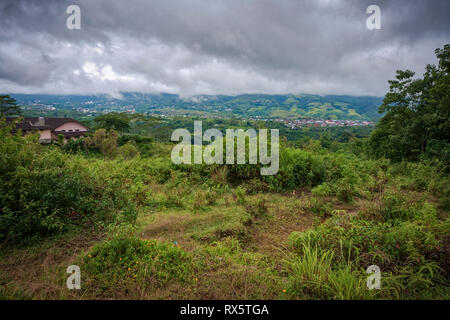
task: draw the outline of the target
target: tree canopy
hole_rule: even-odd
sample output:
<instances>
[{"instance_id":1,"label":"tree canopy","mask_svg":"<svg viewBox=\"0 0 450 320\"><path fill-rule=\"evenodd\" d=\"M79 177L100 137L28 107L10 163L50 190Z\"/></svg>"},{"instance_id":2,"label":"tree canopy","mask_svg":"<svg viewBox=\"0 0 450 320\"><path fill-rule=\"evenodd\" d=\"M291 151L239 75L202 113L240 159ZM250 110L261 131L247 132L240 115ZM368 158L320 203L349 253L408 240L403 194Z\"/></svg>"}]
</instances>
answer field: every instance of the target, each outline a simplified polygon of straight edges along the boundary
<instances>
[{"instance_id":1,"label":"tree canopy","mask_svg":"<svg viewBox=\"0 0 450 320\"><path fill-rule=\"evenodd\" d=\"M105 114L98 117L94 120L97 124L97 128L102 128L108 130L115 130L119 132L126 132L130 129L130 125L128 117L126 115L118 113L107 113L109 114Z\"/></svg>"},{"instance_id":2,"label":"tree canopy","mask_svg":"<svg viewBox=\"0 0 450 320\"><path fill-rule=\"evenodd\" d=\"M414 78L415 73L409 70L397 71L396 80L389 81L390 89L379 108L379 113L385 113L370 138L372 149L377 156L384 156L395 161L409 160L416 161L422 158L438 157L448 165L450 160L450 45L446 44L443 49L438 48L435 52L439 62L438 66L428 64L422 78Z\"/></svg>"},{"instance_id":3,"label":"tree canopy","mask_svg":"<svg viewBox=\"0 0 450 320\"><path fill-rule=\"evenodd\" d=\"M19 116L23 114L22 113L19 106L16 104L16 100L8 95L0 95L0 116L5 117L15 116Z\"/></svg>"}]
</instances>

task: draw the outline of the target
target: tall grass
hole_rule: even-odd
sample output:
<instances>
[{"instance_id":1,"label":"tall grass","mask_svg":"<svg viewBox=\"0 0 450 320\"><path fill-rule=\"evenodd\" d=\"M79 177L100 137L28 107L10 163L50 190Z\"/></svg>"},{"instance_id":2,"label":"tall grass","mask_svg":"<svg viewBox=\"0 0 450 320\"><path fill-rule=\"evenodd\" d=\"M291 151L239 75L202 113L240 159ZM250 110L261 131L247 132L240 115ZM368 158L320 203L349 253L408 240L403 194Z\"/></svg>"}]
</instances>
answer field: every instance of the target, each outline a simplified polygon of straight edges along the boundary
<instances>
[{"instance_id":1,"label":"tall grass","mask_svg":"<svg viewBox=\"0 0 450 320\"><path fill-rule=\"evenodd\" d=\"M335 252L331 250L324 250L314 245L309 239L302 244L301 254L292 256L286 262L288 271L290 274L289 280L290 284L290 293L293 297L300 298L327 299L348 300L371 299L376 296L376 292L369 290L366 284L366 275L355 270L356 265L350 260L351 254L349 251L346 257L344 251L341 251L341 257L336 259ZM340 263L335 263L338 259Z\"/></svg>"}]
</instances>

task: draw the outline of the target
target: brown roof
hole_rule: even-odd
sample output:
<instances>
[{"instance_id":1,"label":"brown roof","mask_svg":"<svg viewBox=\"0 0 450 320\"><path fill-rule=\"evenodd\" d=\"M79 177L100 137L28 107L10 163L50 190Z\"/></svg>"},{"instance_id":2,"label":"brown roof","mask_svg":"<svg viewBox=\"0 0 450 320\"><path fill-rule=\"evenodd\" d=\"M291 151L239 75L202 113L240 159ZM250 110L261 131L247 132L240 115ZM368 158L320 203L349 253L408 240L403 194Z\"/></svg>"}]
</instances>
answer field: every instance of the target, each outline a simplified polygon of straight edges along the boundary
<instances>
[{"instance_id":1,"label":"brown roof","mask_svg":"<svg viewBox=\"0 0 450 320\"><path fill-rule=\"evenodd\" d=\"M53 130L66 123L70 122L74 122L82 124L78 121L71 118L44 118L44 125L38 125L39 117L31 117L29 118L25 118L20 122L16 124L16 129L21 129L25 131L36 129L48 129ZM6 118L6 122L11 122L19 118Z\"/></svg>"}]
</instances>

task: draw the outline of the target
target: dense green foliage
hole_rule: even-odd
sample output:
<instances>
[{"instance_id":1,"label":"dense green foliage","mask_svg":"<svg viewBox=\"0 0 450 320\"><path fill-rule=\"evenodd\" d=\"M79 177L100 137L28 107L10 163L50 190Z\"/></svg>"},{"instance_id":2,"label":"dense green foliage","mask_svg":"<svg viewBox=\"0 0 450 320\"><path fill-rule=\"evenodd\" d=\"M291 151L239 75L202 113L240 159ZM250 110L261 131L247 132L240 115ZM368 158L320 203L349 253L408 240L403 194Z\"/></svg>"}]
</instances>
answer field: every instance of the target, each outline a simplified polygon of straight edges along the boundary
<instances>
[{"instance_id":1,"label":"dense green foliage","mask_svg":"<svg viewBox=\"0 0 450 320\"><path fill-rule=\"evenodd\" d=\"M47 147L39 144L37 135L29 135L22 137L20 132L11 135L11 127L2 122L0 129L1 168L0 173L0 238L2 242L17 243L27 243L44 235L64 230L71 224L78 224L85 219L108 219L109 214L126 207L128 203L126 197L121 191L120 186L105 185L102 177L90 172L79 163L81 159L69 157L60 151L58 147Z\"/></svg>"},{"instance_id":2,"label":"dense green foliage","mask_svg":"<svg viewBox=\"0 0 450 320\"><path fill-rule=\"evenodd\" d=\"M121 132L127 132L130 128L129 120L126 115L122 114L112 113L108 113L110 114L106 114L96 117L94 121L96 124L96 128L102 128L108 130L115 130Z\"/></svg>"},{"instance_id":3,"label":"dense green foliage","mask_svg":"<svg viewBox=\"0 0 450 320\"><path fill-rule=\"evenodd\" d=\"M427 65L423 78L414 79L414 72L408 70L397 72L396 80L390 81L390 92L386 94L383 103L380 107L379 111L386 114L380 121L379 125L372 135L370 143L376 155L387 157L396 161L406 160L415 161L422 157L430 158L436 157L442 160L449 166L450 162L450 45L446 45L443 49L436 49L436 55L439 60L439 66Z\"/></svg>"},{"instance_id":4,"label":"dense green foliage","mask_svg":"<svg viewBox=\"0 0 450 320\"><path fill-rule=\"evenodd\" d=\"M0 95L0 117L11 117L23 115L21 111L20 106L17 105L16 100L8 95Z\"/></svg>"},{"instance_id":5,"label":"dense green foliage","mask_svg":"<svg viewBox=\"0 0 450 320\"><path fill-rule=\"evenodd\" d=\"M129 282L139 282L144 288L161 287L169 281L190 282L193 280L193 271L191 255L173 244L152 240L145 240L139 239L130 234L129 227L120 224L113 232L114 236L110 239L93 247L87 254L82 257L81 262L88 283L92 282L96 284L96 287L101 288L102 293L115 290L122 285L126 285Z\"/></svg>"},{"instance_id":6,"label":"dense green foliage","mask_svg":"<svg viewBox=\"0 0 450 320\"><path fill-rule=\"evenodd\" d=\"M333 276L344 285L349 285L353 282L359 284L359 290L353 290L347 298L361 298L367 296L383 295L383 291L377 293L366 290L364 272L367 266L374 264L380 267L383 272L384 291L390 296L398 296L406 289L411 296L431 289L438 284L446 285L448 273L448 254L444 245L445 237L450 227L448 220L444 222L438 220L434 208L428 204L415 204L413 209L409 208L402 209L388 202L392 201L396 202L401 195L391 195L389 199L384 199L380 215L386 214L390 215L403 210L409 210L412 218L395 221L401 217L396 216L380 221L359 217L352 217L338 211L326 222L305 233L292 233L291 238L292 246L305 260L313 252L322 258L328 257L323 277L310 279L312 283L302 282L300 288L298 282L308 274L292 278L292 289L294 295L301 295L304 290L309 291L313 288L313 296L319 297L329 297L326 290L332 280ZM347 276L342 279L342 274L333 274L345 271ZM341 290L335 290L332 294L344 294ZM365 296L359 297L359 291L365 292ZM300 261L294 259L294 265Z\"/></svg>"}]
</instances>

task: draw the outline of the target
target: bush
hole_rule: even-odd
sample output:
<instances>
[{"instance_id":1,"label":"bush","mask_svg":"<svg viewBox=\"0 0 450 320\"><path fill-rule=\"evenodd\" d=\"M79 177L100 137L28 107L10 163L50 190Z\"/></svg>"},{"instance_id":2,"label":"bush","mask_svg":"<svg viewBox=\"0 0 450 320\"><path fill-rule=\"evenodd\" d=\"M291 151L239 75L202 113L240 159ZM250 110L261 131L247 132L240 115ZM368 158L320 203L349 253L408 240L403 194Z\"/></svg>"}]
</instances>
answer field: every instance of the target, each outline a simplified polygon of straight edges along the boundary
<instances>
[{"instance_id":1,"label":"bush","mask_svg":"<svg viewBox=\"0 0 450 320\"><path fill-rule=\"evenodd\" d=\"M311 197L309 203L308 207L311 212L318 216L325 217L329 216L331 214L332 208L331 204L324 199L322 198Z\"/></svg>"},{"instance_id":2,"label":"bush","mask_svg":"<svg viewBox=\"0 0 450 320\"><path fill-rule=\"evenodd\" d=\"M257 196L259 197L250 200L246 206L246 210L251 216L255 218L259 218L267 215L268 213L267 203L265 198L260 196Z\"/></svg>"},{"instance_id":3,"label":"bush","mask_svg":"<svg viewBox=\"0 0 450 320\"><path fill-rule=\"evenodd\" d=\"M90 161L84 159L80 156L73 156L69 157L56 146L43 146L39 144L37 135L30 135L23 137L19 133L15 135L10 133L11 127L0 125L0 236L0 242L5 242L9 244L26 244L50 234L63 231L74 225L79 225L87 219L92 220L112 220L112 213L122 211L127 221L133 221L136 216L136 209L129 201L129 195L123 187L123 180L111 179L105 179L111 173L98 168L96 160Z\"/></svg>"},{"instance_id":4,"label":"bush","mask_svg":"<svg viewBox=\"0 0 450 320\"><path fill-rule=\"evenodd\" d=\"M247 201L245 196L246 192L245 188L241 187L238 187L234 190L233 197L236 203L241 205L245 205Z\"/></svg>"},{"instance_id":5,"label":"bush","mask_svg":"<svg viewBox=\"0 0 450 320\"><path fill-rule=\"evenodd\" d=\"M295 232L290 235L290 243L295 252L301 256L315 253L332 256L333 264L347 268L351 266L352 272L358 272L373 264L379 266L384 274L391 274L392 291L384 292L389 296L395 295L399 290L406 295L406 290L419 294L423 289L435 287L446 281L445 262L441 257L440 252L448 223L437 221L436 214L430 205L423 204L413 220L401 221L395 223L370 221L355 217L339 214L335 215L324 223L306 232L301 233ZM328 254L329 250L334 254Z\"/></svg>"},{"instance_id":6,"label":"bush","mask_svg":"<svg viewBox=\"0 0 450 320\"><path fill-rule=\"evenodd\" d=\"M206 206L210 206L215 204L217 200L218 192L210 188L209 187L206 191L204 190L198 190L195 192L193 206L194 209L198 209L202 208Z\"/></svg>"},{"instance_id":7,"label":"bush","mask_svg":"<svg viewBox=\"0 0 450 320\"><path fill-rule=\"evenodd\" d=\"M137 147L135 142L132 140L130 140L124 145L118 148L118 154L123 157L123 159L127 160L132 159L139 155L139 151Z\"/></svg>"},{"instance_id":8,"label":"bush","mask_svg":"<svg viewBox=\"0 0 450 320\"><path fill-rule=\"evenodd\" d=\"M328 183L323 183L319 185L312 189L312 195L320 197L331 196L333 193L332 189Z\"/></svg>"},{"instance_id":9,"label":"bush","mask_svg":"<svg viewBox=\"0 0 450 320\"><path fill-rule=\"evenodd\" d=\"M343 300L358 299L370 299L375 297L378 292L367 290L366 281L367 276L357 271L353 270L351 263L344 260L338 265L334 264L335 256L335 252L331 250L320 249L309 242L302 243L301 256L292 256L286 261L287 271L289 274L289 293L293 296L297 298L336 299Z\"/></svg>"},{"instance_id":10,"label":"bush","mask_svg":"<svg viewBox=\"0 0 450 320\"><path fill-rule=\"evenodd\" d=\"M117 154L118 150L117 145L118 135L116 131L112 130L107 131L104 129L98 129L92 137L88 137L84 139L87 149L98 149L105 157L110 159L114 158Z\"/></svg>"},{"instance_id":11,"label":"bush","mask_svg":"<svg viewBox=\"0 0 450 320\"><path fill-rule=\"evenodd\" d=\"M20 138L18 139L0 139L2 149L12 147L8 152L9 160L16 163L10 166L6 163L2 167L0 197L0 241L6 241L12 243L26 243L47 234L64 230L69 224L94 213L98 210L94 196L94 188L79 174L80 170L74 172L66 164L67 160L65 156L56 149L50 147L46 149L37 145L38 141ZM33 153L37 149L41 149L40 152Z\"/></svg>"},{"instance_id":12,"label":"bush","mask_svg":"<svg viewBox=\"0 0 450 320\"><path fill-rule=\"evenodd\" d=\"M139 287L153 287L160 288L168 282L173 281L184 283L191 281L193 272L192 261L190 254L173 244L162 242L155 240L147 240L131 237L118 237L99 244L95 246L82 257L82 263L81 267L84 271L88 284L101 291L112 290L116 290L122 285L132 282L136 282Z\"/></svg>"},{"instance_id":13,"label":"bush","mask_svg":"<svg viewBox=\"0 0 450 320\"><path fill-rule=\"evenodd\" d=\"M83 138L79 138L81 139L72 140L68 140L65 144L63 143L59 144L62 146L62 150L68 153L73 154L84 152L87 152L88 150Z\"/></svg>"}]
</instances>

